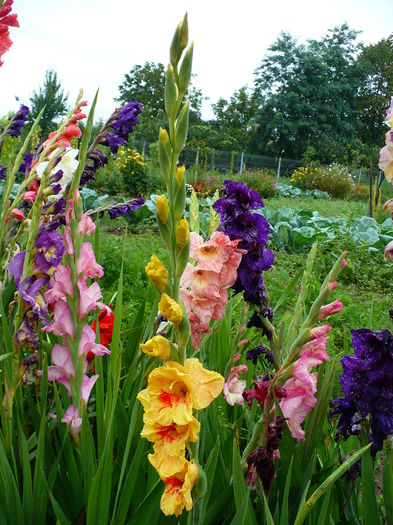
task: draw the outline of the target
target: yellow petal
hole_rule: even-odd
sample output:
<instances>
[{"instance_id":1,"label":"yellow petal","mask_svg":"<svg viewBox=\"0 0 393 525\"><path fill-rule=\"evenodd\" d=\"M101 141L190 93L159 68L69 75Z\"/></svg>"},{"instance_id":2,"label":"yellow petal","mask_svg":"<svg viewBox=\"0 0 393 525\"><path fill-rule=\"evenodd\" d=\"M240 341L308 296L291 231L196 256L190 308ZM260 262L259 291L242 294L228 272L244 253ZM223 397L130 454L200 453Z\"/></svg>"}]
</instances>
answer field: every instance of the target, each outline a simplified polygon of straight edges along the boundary
<instances>
[{"instance_id":1,"label":"yellow petal","mask_svg":"<svg viewBox=\"0 0 393 525\"><path fill-rule=\"evenodd\" d=\"M193 408L197 410L205 408L221 393L224 383L224 378L219 373L205 369L197 358L190 358L185 361L184 366L185 371L190 375L190 389Z\"/></svg>"}]
</instances>

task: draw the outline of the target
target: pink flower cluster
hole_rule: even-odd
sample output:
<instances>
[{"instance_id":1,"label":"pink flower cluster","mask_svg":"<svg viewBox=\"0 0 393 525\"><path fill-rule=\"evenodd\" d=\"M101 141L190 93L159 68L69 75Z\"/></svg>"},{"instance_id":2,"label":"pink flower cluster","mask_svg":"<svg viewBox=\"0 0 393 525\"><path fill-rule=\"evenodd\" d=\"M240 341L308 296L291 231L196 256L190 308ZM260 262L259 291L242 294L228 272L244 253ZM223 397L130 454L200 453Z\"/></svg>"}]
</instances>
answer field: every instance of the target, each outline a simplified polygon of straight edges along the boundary
<instances>
[{"instance_id":1,"label":"pink flower cluster","mask_svg":"<svg viewBox=\"0 0 393 525\"><path fill-rule=\"evenodd\" d=\"M288 426L293 437L302 441L305 439L304 430L300 427L302 423L310 410L315 406L317 401L315 395L317 388L317 372L311 372L312 368L322 363L323 360L330 361L330 358L326 352L326 345L329 338L324 336L332 329L327 325L322 325L315 329L311 330L310 339L302 348L300 354L300 358L294 363L293 376L287 380L283 387L286 392L286 397L283 397L279 403L284 416L287 420Z\"/></svg>"},{"instance_id":2,"label":"pink flower cluster","mask_svg":"<svg viewBox=\"0 0 393 525\"><path fill-rule=\"evenodd\" d=\"M88 285L86 280L92 277L100 277L104 274L102 267L96 262L94 252L90 242L82 242L80 250L80 254L75 262L76 274L76 288L73 280L70 266L58 265L53 275L53 286L45 292L45 301L52 306L53 316L53 322L42 330L63 338L64 345L55 344L52 353L52 361L54 365L48 367L48 379L63 384L71 396L70 379L71 375L75 377L75 366L73 362L70 346L76 336L76 325L83 325L81 338L78 345L78 358L84 357L83 378L81 389L81 400L87 404L92 388L99 375L88 377L86 373L88 366L88 353L100 356L111 352L104 346L96 343L95 331L87 324L88 314L98 308L110 312L109 308L99 300L102 296L98 282ZM71 423L71 433L74 437L79 434L82 420L77 408L73 404L68 407L62 422ZM69 256L74 256L74 244L70 229L70 218L75 219L74 210L74 202L70 199L68 210L66 214L66 230L64 234L65 245ZM95 226L90 217L83 214L77 229L78 235L82 236L95 232ZM77 319L73 319L70 307L72 303L77 314ZM74 199L81 199L77 191Z\"/></svg>"},{"instance_id":3,"label":"pink flower cluster","mask_svg":"<svg viewBox=\"0 0 393 525\"><path fill-rule=\"evenodd\" d=\"M63 132L57 140L55 144L60 147L72 147L71 139L81 137L82 132L78 126L78 120L86 118L86 115L82 112L81 107L87 105L87 101L81 101L79 105L72 117L70 121L65 128ZM53 138L56 134L56 132L52 132L48 134L48 139L43 143L43 147L47 148Z\"/></svg>"},{"instance_id":4,"label":"pink flower cluster","mask_svg":"<svg viewBox=\"0 0 393 525\"><path fill-rule=\"evenodd\" d=\"M246 252L237 247L240 240L231 241L224 233L215 231L210 240L204 242L202 237L192 232L190 236L190 257L196 260L196 265L188 264L181 279L180 296L185 306L191 324L191 340L194 347L198 350L204 333L210 333L209 323L211 319L217 320L223 317L225 313L225 307L228 302L228 288L235 283L237 276L237 269L240 263L242 254Z\"/></svg>"}]
</instances>

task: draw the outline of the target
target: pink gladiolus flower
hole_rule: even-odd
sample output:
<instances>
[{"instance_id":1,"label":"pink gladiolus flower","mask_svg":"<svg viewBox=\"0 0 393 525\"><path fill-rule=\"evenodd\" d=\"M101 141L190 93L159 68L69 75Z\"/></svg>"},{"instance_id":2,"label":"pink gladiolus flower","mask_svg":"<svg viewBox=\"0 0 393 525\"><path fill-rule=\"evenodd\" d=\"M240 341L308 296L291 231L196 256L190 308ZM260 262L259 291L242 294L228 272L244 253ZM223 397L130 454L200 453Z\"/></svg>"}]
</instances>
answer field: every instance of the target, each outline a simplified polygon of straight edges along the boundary
<instances>
[{"instance_id":1,"label":"pink gladiolus flower","mask_svg":"<svg viewBox=\"0 0 393 525\"><path fill-rule=\"evenodd\" d=\"M236 404L243 405L244 401L243 395L242 395L246 387L246 380L239 380L239 375L245 374L248 370L247 365L238 365L232 369L229 375L227 380L224 384L223 389L223 394L226 401L232 406Z\"/></svg>"},{"instance_id":2,"label":"pink gladiolus flower","mask_svg":"<svg viewBox=\"0 0 393 525\"><path fill-rule=\"evenodd\" d=\"M385 260L389 257L393 262L393 241L390 241L385 248L384 253L384 258Z\"/></svg>"},{"instance_id":3,"label":"pink gladiolus flower","mask_svg":"<svg viewBox=\"0 0 393 525\"><path fill-rule=\"evenodd\" d=\"M94 251L92 245L88 242L83 242L81 248L80 256L78 259L76 267L76 271L78 276L82 275L86 278L90 277L95 278L103 277L102 276L104 272L102 266L97 263L95 257Z\"/></svg>"},{"instance_id":4,"label":"pink gladiolus flower","mask_svg":"<svg viewBox=\"0 0 393 525\"><path fill-rule=\"evenodd\" d=\"M73 375L75 378L75 370L74 366L72 362L71 352L68 347L57 344L55 344L52 350L51 358L54 365L48 367L48 380L57 382L64 385L67 389L69 394L71 395L70 380L70 375Z\"/></svg>"},{"instance_id":5,"label":"pink gladiolus flower","mask_svg":"<svg viewBox=\"0 0 393 525\"><path fill-rule=\"evenodd\" d=\"M389 130L386 134L386 146L381 149L380 154L379 162L378 167L383 171L388 182L392 183L393 177L393 132Z\"/></svg>"},{"instance_id":6,"label":"pink gladiolus flower","mask_svg":"<svg viewBox=\"0 0 393 525\"><path fill-rule=\"evenodd\" d=\"M334 301L326 305L322 306L319 312L318 319L321 320L329 316L339 312L343 310L343 305L339 299L337 299Z\"/></svg>"},{"instance_id":7,"label":"pink gladiolus flower","mask_svg":"<svg viewBox=\"0 0 393 525\"><path fill-rule=\"evenodd\" d=\"M92 219L88 216L84 214L83 214L81 220L78 225L78 234L83 236L92 234L96 231L96 227Z\"/></svg>"},{"instance_id":8,"label":"pink gladiolus flower","mask_svg":"<svg viewBox=\"0 0 393 525\"><path fill-rule=\"evenodd\" d=\"M71 423L70 429L70 433L75 439L80 433L82 423L82 419L76 407L72 403L67 409L63 418L61 421L62 422L68 425Z\"/></svg>"},{"instance_id":9,"label":"pink gladiolus flower","mask_svg":"<svg viewBox=\"0 0 393 525\"><path fill-rule=\"evenodd\" d=\"M341 269L342 270L346 267L348 263L346 259L345 258L342 260Z\"/></svg>"},{"instance_id":10,"label":"pink gladiolus flower","mask_svg":"<svg viewBox=\"0 0 393 525\"><path fill-rule=\"evenodd\" d=\"M287 421L290 432L295 439L304 440L304 432L301 425L310 410L315 406L317 401L315 395L317 388L317 373L311 373L311 369L320 364L325 360L330 361L330 358L326 352L326 345L329 338L322 336L312 340L305 344L301 350L300 357L295 363L293 371L293 377L287 380L283 387L287 394L280 402L280 407Z\"/></svg>"},{"instance_id":11,"label":"pink gladiolus flower","mask_svg":"<svg viewBox=\"0 0 393 525\"><path fill-rule=\"evenodd\" d=\"M193 346L198 350L204 333L211 332L208 325L211 319L216 320L221 319L225 313L225 307L228 302L228 293L227 288L233 285L237 277L237 269L244 251L237 248L238 240L232 241L222 232L214 232L210 240L206 242L198 235L194 233L190 233L190 256L196 260L197 265L188 264L181 279L180 295L190 320L191 330L191 338Z\"/></svg>"},{"instance_id":12,"label":"pink gladiolus flower","mask_svg":"<svg viewBox=\"0 0 393 525\"><path fill-rule=\"evenodd\" d=\"M110 350L103 345L96 343L96 335L93 329L86 323L83 328L81 340L79 346L79 354L80 356L84 354L87 357L89 353L93 354L97 356L102 356L106 354L110 354Z\"/></svg>"},{"instance_id":13,"label":"pink gladiolus flower","mask_svg":"<svg viewBox=\"0 0 393 525\"><path fill-rule=\"evenodd\" d=\"M309 340L315 339L321 337L322 337L327 333L331 331L331 327L329 325L323 324L310 330L310 335Z\"/></svg>"},{"instance_id":14,"label":"pink gladiolus flower","mask_svg":"<svg viewBox=\"0 0 393 525\"><path fill-rule=\"evenodd\" d=\"M75 337L74 325L71 318L70 310L66 302L62 301L56 301L54 308L54 321L51 325L42 328L42 331L50 332L58 336L69 336L73 338Z\"/></svg>"},{"instance_id":15,"label":"pink gladiolus flower","mask_svg":"<svg viewBox=\"0 0 393 525\"><path fill-rule=\"evenodd\" d=\"M85 402L87 404L92 389L99 376L100 375L96 375L89 377L85 375L83 379L81 390L81 397Z\"/></svg>"},{"instance_id":16,"label":"pink gladiolus flower","mask_svg":"<svg viewBox=\"0 0 393 525\"><path fill-rule=\"evenodd\" d=\"M23 221L25 218L24 213L20 210L16 208L12 209L9 215L9 216L14 218L18 220L19 221Z\"/></svg>"},{"instance_id":17,"label":"pink gladiolus flower","mask_svg":"<svg viewBox=\"0 0 393 525\"><path fill-rule=\"evenodd\" d=\"M52 304L54 302L58 300L67 300L67 294L72 298L74 291L73 284L71 276L71 267L65 267L62 265L58 265L54 273L54 282L53 287L45 292L45 299L48 304Z\"/></svg>"},{"instance_id":18,"label":"pink gladiolus flower","mask_svg":"<svg viewBox=\"0 0 393 525\"><path fill-rule=\"evenodd\" d=\"M327 286L327 288L330 292L336 289L338 285L338 282L336 281L330 281Z\"/></svg>"},{"instance_id":19,"label":"pink gladiolus flower","mask_svg":"<svg viewBox=\"0 0 393 525\"><path fill-rule=\"evenodd\" d=\"M84 279L79 279L77 283L78 288L80 293L78 304L78 317L81 319L87 315L90 312L96 309L99 305L104 303L99 303L98 301L102 296L99 284L95 282L88 287Z\"/></svg>"}]
</instances>

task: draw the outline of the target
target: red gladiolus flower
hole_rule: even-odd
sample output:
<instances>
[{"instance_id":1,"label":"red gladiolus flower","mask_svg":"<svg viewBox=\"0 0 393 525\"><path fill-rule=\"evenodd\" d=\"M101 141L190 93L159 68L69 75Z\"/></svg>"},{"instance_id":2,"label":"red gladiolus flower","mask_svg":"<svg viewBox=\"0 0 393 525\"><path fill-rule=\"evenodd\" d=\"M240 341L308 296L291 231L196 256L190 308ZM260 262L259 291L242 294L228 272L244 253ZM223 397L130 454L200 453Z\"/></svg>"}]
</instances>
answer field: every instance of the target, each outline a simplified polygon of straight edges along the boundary
<instances>
[{"instance_id":1,"label":"red gladiolus flower","mask_svg":"<svg viewBox=\"0 0 393 525\"><path fill-rule=\"evenodd\" d=\"M112 311L108 314L106 310L102 310L98 317L99 328L100 338L100 343L106 347L110 344L112 337L113 331L114 315ZM88 365L93 361L95 356L92 352L88 352L87 357ZM94 320L91 325L91 328L96 332L96 321ZM91 369L94 373L94 364ZM112 307L111 303L108 307Z\"/></svg>"},{"instance_id":2,"label":"red gladiolus flower","mask_svg":"<svg viewBox=\"0 0 393 525\"><path fill-rule=\"evenodd\" d=\"M11 39L9 37L9 26L19 27L19 25L16 14L10 14L12 9L13 0L6 0L0 10L0 67L3 63L1 58L4 53L11 47L12 43Z\"/></svg>"}]
</instances>

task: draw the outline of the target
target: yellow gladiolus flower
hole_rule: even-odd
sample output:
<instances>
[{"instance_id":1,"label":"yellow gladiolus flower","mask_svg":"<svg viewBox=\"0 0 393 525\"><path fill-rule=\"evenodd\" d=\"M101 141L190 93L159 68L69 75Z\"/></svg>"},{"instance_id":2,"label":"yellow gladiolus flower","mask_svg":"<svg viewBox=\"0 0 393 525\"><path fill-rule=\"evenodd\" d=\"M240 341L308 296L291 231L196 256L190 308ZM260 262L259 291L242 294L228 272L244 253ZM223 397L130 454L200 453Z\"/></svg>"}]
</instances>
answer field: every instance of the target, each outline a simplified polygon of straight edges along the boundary
<instances>
[{"instance_id":1,"label":"yellow gladiolus flower","mask_svg":"<svg viewBox=\"0 0 393 525\"><path fill-rule=\"evenodd\" d=\"M173 423L169 425L161 425L155 421L146 422L140 435L143 437L154 443L161 442L165 447L166 453L170 455L179 455L184 449L184 444L187 442L196 442L198 439L198 435L200 428L200 424L193 416L191 421L184 425Z\"/></svg>"},{"instance_id":2,"label":"yellow gladiolus flower","mask_svg":"<svg viewBox=\"0 0 393 525\"><path fill-rule=\"evenodd\" d=\"M183 165L176 169L176 180L179 187L183 180L185 172L185 166Z\"/></svg>"},{"instance_id":3,"label":"yellow gladiolus flower","mask_svg":"<svg viewBox=\"0 0 393 525\"><path fill-rule=\"evenodd\" d=\"M148 459L157 472L161 479L164 480L175 475L183 470L186 463L185 450L185 442L182 443L182 447L178 454L174 455L169 455L166 450L165 444L162 442L158 442L154 444L154 454L148 454Z\"/></svg>"},{"instance_id":4,"label":"yellow gladiolus flower","mask_svg":"<svg viewBox=\"0 0 393 525\"><path fill-rule=\"evenodd\" d=\"M187 220L184 217L179 223L177 227L176 234L176 241L177 245L181 248L184 248L187 244L189 240L190 236L189 232L189 228Z\"/></svg>"},{"instance_id":5,"label":"yellow gladiolus flower","mask_svg":"<svg viewBox=\"0 0 393 525\"><path fill-rule=\"evenodd\" d=\"M170 355L170 342L164 337L160 335L157 335L145 343L139 345L144 353L152 357L155 357L163 360L167 360Z\"/></svg>"},{"instance_id":6,"label":"yellow gladiolus flower","mask_svg":"<svg viewBox=\"0 0 393 525\"><path fill-rule=\"evenodd\" d=\"M191 495L191 491L198 479L198 468L194 461L187 461L182 471L175 475L164 480L166 486L161 499L160 505L162 512L166 515L174 515L179 516L182 512L184 508L188 511L192 510L193 503Z\"/></svg>"},{"instance_id":7,"label":"yellow gladiolus flower","mask_svg":"<svg viewBox=\"0 0 393 525\"><path fill-rule=\"evenodd\" d=\"M199 410L207 407L222 391L224 383L224 378L219 373L205 369L197 358L190 358L185 360L184 366L174 362L167 362L168 366L180 367L189 377L188 383L189 385L192 405L194 409Z\"/></svg>"},{"instance_id":8,"label":"yellow gladiolus flower","mask_svg":"<svg viewBox=\"0 0 393 525\"><path fill-rule=\"evenodd\" d=\"M150 279L160 292L164 292L167 282L168 272L162 263L157 256L153 254L150 261L145 268L146 273Z\"/></svg>"},{"instance_id":9,"label":"yellow gladiolus flower","mask_svg":"<svg viewBox=\"0 0 393 525\"><path fill-rule=\"evenodd\" d=\"M177 326L181 323L183 316L182 310L179 304L165 293L163 293L160 301L158 306L163 316L167 318L172 323Z\"/></svg>"},{"instance_id":10,"label":"yellow gladiolus flower","mask_svg":"<svg viewBox=\"0 0 393 525\"><path fill-rule=\"evenodd\" d=\"M154 369L149 375L147 388L139 393L137 397L144 407L144 421L145 425L149 425L158 424L162 426L167 426L174 423L178 425L187 425L193 421L193 409L189 385L189 376L181 369L171 366L165 366Z\"/></svg>"},{"instance_id":11,"label":"yellow gladiolus flower","mask_svg":"<svg viewBox=\"0 0 393 525\"><path fill-rule=\"evenodd\" d=\"M168 218L169 212L169 205L165 196L166 195L161 195L156 198L156 211L159 218L163 224L166 224Z\"/></svg>"}]
</instances>

